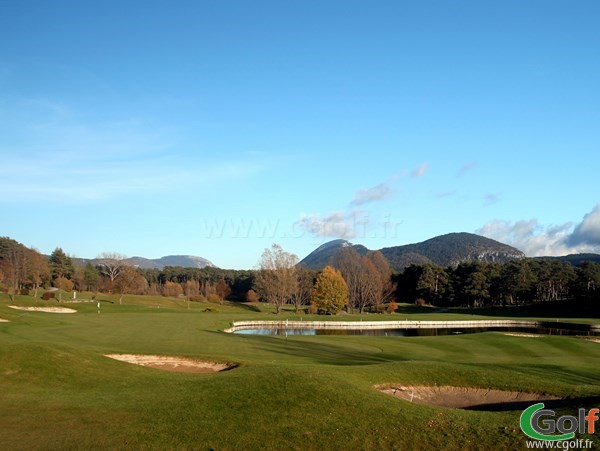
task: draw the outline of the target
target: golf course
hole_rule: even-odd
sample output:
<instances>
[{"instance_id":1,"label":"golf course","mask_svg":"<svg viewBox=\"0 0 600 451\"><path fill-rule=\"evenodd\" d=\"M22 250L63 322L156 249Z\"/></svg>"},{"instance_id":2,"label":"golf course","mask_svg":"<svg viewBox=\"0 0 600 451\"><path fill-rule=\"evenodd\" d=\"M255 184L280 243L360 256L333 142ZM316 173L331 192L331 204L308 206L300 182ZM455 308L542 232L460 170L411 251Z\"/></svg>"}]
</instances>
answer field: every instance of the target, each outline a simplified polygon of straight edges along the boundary
<instances>
[{"instance_id":1,"label":"golf course","mask_svg":"<svg viewBox=\"0 0 600 451\"><path fill-rule=\"evenodd\" d=\"M428 449L526 449L526 438L518 424L523 407L474 410L435 406L391 396L381 388L408 387L455 387L529 393L563 399L556 405L557 414L576 414L578 408L598 407L600 403L600 343L586 337L526 335L491 332L442 336L398 337L341 335L289 336L238 335L223 332L235 321L277 320L323 320L323 316L296 315L291 310L275 316L273 307L262 303L230 303L186 302L181 298L126 296L120 305L116 296L100 295L97 302L71 303L46 302L27 296L0 295L0 343L0 449L56 449ZM383 315L341 315L332 320L473 320L489 318L480 312L452 311L430 313L402 305L398 313ZM108 355L161 356L215 364L215 371L175 371L177 363L168 368L144 366L106 356ZM77 311L70 314L17 309L13 307L65 307ZM600 321L574 318L568 321L589 323ZM577 434L578 438L595 440L595 435Z\"/></svg>"}]
</instances>

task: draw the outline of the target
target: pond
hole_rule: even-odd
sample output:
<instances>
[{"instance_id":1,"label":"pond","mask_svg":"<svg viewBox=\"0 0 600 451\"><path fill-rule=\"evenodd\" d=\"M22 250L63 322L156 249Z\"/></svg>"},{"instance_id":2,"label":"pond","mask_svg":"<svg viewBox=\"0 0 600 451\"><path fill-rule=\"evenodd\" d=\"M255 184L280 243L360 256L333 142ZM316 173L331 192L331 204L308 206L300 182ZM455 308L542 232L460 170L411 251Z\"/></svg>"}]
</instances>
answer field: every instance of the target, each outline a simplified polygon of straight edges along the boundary
<instances>
[{"instance_id":1,"label":"pond","mask_svg":"<svg viewBox=\"0 0 600 451\"><path fill-rule=\"evenodd\" d=\"M468 328L415 328L403 329L399 328L381 329L337 329L329 328L325 329L309 328L256 328L240 329L232 332L236 334L255 335L278 335L282 336L303 335L352 335L375 336L403 336L407 337L428 336L445 336L489 332L499 332L530 335L556 335L579 336L600 336L600 332L591 330L588 328L576 328L572 327L564 328L536 327L513 327L509 328L503 327L470 327Z\"/></svg>"}]
</instances>

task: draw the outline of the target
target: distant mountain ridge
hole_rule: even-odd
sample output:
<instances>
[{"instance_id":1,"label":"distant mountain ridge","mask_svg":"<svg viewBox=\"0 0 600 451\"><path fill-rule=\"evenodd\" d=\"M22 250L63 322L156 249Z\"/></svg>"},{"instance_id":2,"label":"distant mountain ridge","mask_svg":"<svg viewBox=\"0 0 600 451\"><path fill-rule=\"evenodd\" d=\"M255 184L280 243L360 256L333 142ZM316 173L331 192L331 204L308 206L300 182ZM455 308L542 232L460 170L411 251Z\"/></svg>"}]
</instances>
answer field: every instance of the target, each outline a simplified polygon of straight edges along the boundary
<instances>
[{"instance_id":1,"label":"distant mountain ridge","mask_svg":"<svg viewBox=\"0 0 600 451\"><path fill-rule=\"evenodd\" d=\"M217 267L212 262L202 257L187 255L170 255L154 259L150 259L137 256L124 259L124 262L132 266L144 269L157 269L161 270L168 266L174 266L188 268L196 268L201 269L207 267ZM95 259L73 258L74 262L81 265L85 265L89 262L95 265L100 264L100 259Z\"/></svg>"},{"instance_id":2,"label":"distant mountain ridge","mask_svg":"<svg viewBox=\"0 0 600 451\"><path fill-rule=\"evenodd\" d=\"M562 256L548 256L534 257L537 259L553 260L557 260L563 262L569 263L574 266L579 266L584 262L588 261L600 264L600 254L590 253L580 253L578 254L570 254Z\"/></svg>"},{"instance_id":3,"label":"distant mountain ridge","mask_svg":"<svg viewBox=\"0 0 600 451\"><path fill-rule=\"evenodd\" d=\"M146 269L162 269L167 266L174 266L190 268L194 268L215 267L215 265L210 261L202 257L187 255L170 255L155 259L149 259L142 257L132 257L125 260L131 265Z\"/></svg>"},{"instance_id":4,"label":"distant mountain ridge","mask_svg":"<svg viewBox=\"0 0 600 451\"><path fill-rule=\"evenodd\" d=\"M463 233L451 233L435 237L419 243L384 248L380 250L387 259L394 271L401 271L412 264L420 264L430 263L442 266L455 266L462 262L469 261L503 262L513 259L525 258L525 254L516 248L479 235L461 232ZM370 251L362 245L355 245L345 240L334 240L319 247L299 263L299 265L318 270L331 263L341 249L352 246L361 256Z\"/></svg>"}]
</instances>

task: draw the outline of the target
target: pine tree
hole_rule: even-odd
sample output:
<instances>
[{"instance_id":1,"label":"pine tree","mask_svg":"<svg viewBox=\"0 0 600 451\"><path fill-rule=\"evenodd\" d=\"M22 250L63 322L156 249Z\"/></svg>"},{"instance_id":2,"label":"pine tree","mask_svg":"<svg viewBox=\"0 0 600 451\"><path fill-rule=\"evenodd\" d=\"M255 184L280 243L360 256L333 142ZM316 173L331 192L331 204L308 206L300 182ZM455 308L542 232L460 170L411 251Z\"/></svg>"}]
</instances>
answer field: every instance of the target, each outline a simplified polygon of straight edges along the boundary
<instances>
[{"instance_id":1,"label":"pine tree","mask_svg":"<svg viewBox=\"0 0 600 451\"><path fill-rule=\"evenodd\" d=\"M75 271L72 262L71 258L67 256L61 248L57 247L52 253L49 258L49 262L52 278L55 279L61 277L71 279Z\"/></svg>"}]
</instances>

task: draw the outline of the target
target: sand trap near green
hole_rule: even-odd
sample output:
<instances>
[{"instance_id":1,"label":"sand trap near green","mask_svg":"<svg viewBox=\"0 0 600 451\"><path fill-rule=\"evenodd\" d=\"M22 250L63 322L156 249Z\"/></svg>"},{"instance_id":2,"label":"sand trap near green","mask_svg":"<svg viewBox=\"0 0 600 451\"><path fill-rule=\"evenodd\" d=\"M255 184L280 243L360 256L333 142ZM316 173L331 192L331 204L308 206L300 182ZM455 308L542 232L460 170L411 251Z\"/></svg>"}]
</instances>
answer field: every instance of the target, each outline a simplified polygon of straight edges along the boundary
<instances>
[{"instance_id":1,"label":"sand trap near green","mask_svg":"<svg viewBox=\"0 0 600 451\"><path fill-rule=\"evenodd\" d=\"M13 309L27 311L36 311L50 313L75 313L78 311L76 310L64 307L31 307L19 306L9 305L8 307Z\"/></svg>"},{"instance_id":2,"label":"sand trap near green","mask_svg":"<svg viewBox=\"0 0 600 451\"><path fill-rule=\"evenodd\" d=\"M443 407L463 409L477 406L492 405L526 402L557 400L561 398L550 395L532 393L515 391L508 391L489 389L467 387L445 386L416 386L388 385L386 386L377 386L376 389L397 398L421 404L425 404Z\"/></svg>"},{"instance_id":3,"label":"sand trap near green","mask_svg":"<svg viewBox=\"0 0 600 451\"><path fill-rule=\"evenodd\" d=\"M236 366L235 364L210 361L198 360L187 358L169 356L147 355L123 354L108 354L104 356L117 360L133 364L155 368L170 371L192 373L211 373L223 371L230 369Z\"/></svg>"}]
</instances>

